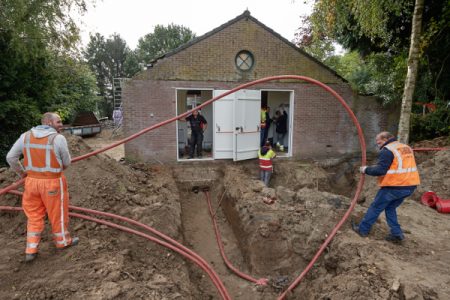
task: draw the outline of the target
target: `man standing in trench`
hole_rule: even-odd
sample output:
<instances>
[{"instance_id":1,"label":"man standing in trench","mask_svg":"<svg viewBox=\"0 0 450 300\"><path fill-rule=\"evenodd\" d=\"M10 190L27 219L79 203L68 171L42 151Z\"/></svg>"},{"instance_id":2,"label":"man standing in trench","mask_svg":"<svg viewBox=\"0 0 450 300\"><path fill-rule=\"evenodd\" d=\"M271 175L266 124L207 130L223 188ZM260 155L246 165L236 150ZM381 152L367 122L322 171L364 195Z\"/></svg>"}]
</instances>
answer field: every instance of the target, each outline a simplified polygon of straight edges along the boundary
<instances>
[{"instance_id":1,"label":"man standing in trench","mask_svg":"<svg viewBox=\"0 0 450 300\"><path fill-rule=\"evenodd\" d=\"M62 249L79 244L78 237L71 238L68 229L69 220L68 211L68 205L69 197L66 179L62 171L72 163L66 139L63 135L59 134L62 128L62 123L58 114L49 112L42 115L41 124L22 134L13 146L7 155L7 161L11 168L22 177L26 176L22 204L24 212L27 217L27 240L25 262L34 261L37 255L42 232L44 228L44 220L46 213L51 224L54 242L57 248ZM24 158L23 167L19 160L23 153Z\"/></svg>"},{"instance_id":2,"label":"man standing in trench","mask_svg":"<svg viewBox=\"0 0 450 300\"><path fill-rule=\"evenodd\" d=\"M385 240L397 243L401 242L404 238L402 230L398 222L396 208L401 205L405 198L411 195L420 183L420 180L413 152L409 146L398 142L392 134L388 132L381 132L376 137L376 143L379 147L380 151L377 164L373 166L364 166L360 167L360 172L372 176L378 176L378 185L381 187L376 196L359 225L352 222L352 229L363 237L368 236L371 228L378 218L382 211L385 211L386 220L390 228L390 233Z\"/></svg>"}]
</instances>

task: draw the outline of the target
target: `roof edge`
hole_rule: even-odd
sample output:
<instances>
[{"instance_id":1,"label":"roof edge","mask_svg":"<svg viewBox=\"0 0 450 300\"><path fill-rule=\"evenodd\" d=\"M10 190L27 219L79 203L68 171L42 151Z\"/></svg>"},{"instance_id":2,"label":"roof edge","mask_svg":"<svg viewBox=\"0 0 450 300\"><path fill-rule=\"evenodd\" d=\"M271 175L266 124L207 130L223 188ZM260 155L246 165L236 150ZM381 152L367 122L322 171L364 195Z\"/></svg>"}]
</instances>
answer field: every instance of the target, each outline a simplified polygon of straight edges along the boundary
<instances>
[{"instance_id":1,"label":"roof edge","mask_svg":"<svg viewBox=\"0 0 450 300\"><path fill-rule=\"evenodd\" d=\"M349 82L334 70L329 67L291 42L275 31L261 22L250 14L250 12L247 8L242 14L212 30L199 37L195 38L188 42L150 61L150 65L151 64L157 63L158 60L172 56L177 53L211 36L229 26L243 19L249 19L265 29L267 31L272 34L285 43L303 55L304 55L328 70L347 84Z\"/></svg>"}]
</instances>

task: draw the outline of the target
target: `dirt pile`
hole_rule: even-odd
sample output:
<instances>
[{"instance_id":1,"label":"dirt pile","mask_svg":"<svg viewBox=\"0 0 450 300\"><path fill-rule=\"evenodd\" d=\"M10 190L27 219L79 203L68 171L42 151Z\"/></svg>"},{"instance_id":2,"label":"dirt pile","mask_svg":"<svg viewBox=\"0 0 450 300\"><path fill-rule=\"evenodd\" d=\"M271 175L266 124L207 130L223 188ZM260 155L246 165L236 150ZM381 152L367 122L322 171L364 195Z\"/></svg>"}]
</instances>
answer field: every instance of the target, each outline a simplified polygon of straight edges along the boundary
<instances>
[{"instance_id":1,"label":"dirt pile","mask_svg":"<svg viewBox=\"0 0 450 300\"><path fill-rule=\"evenodd\" d=\"M186 262L172 252L143 239L96 224L71 218L71 232L80 237L80 245L63 251L57 251L51 241L48 224L44 234L38 259L31 264L23 263L26 220L22 213L1 212L0 217L0 242L3 246L0 252L0 299L134 299L138 298L153 299L190 299L190 290ZM172 237L180 239L180 208L176 187L169 170L142 165L124 166L104 156L100 155L73 164L66 173L72 205L105 211L129 217L157 228ZM72 155L76 156L90 151L80 139L72 137L68 139ZM8 195L1 199L3 205L20 206L20 197ZM11 175L8 170L0 174L3 187Z\"/></svg>"},{"instance_id":2,"label":"dirt pile","mask_svg":"<svg viewBox=\"0 0 450 300\"><path fill-rule=\"evenodd\" d=\"M196 251L212 266L223 280L233 299L275 299L307 265L329 233L348 208L355 183L359 176L356 172L358 161L352 158L316 163L280 159L275 161L275 172L269 189L259 181L257 162L189 162L174 166L120 163L102 154L73 164L67 172L72 205L90 208L126 216L152 226ZM0 299L220 299L217 292L203 271L177 254L143 239L98 224L72 218L70 230L82 240L78 246L58 252L52 244L47 225L38 259L31 264L23 264L26 218L20 213L0 211ZM413 196L398 209L399 221L406 233L406 240L400 245L389 244L383 238L389 232L383 216L377 223L368 238L361 238L345 223L311 271L289 299L450 299L450 276L447 269L450 264L450 217L420 204L419 199L423 191L433 190L443 198L450 198L450 151L418 155L422 184ZM196 186L210 187L212 204L228 258L237 268L254 277L270 279L268 287L259 287L234 275L224 266L217 247L204 194ZM358 222L377 191L376 180L367 176L361 202L351 216ZM91 150L80 138L69 137L72 156L77 156ZM20 206L19 196L8 195L0 197L2 205ZM14 179L10 171L3 168L0 172L0 186L5 186Z\"/></svg>"}]
</instances>

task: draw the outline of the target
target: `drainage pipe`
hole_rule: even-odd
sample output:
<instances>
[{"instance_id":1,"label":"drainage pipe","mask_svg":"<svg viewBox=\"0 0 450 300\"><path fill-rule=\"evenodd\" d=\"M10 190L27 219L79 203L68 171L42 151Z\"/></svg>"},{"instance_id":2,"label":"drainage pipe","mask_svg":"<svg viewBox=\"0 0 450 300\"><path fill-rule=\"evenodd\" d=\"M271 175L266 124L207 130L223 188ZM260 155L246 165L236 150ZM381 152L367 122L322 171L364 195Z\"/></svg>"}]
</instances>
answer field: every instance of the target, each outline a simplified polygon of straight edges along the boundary
<instances>
[{"instance_id":1,"label":"drainage pipe","mask_svg":"<svg viewBox=\"0 0 450 300\"><path fill-rule=\"evenodd\" d=\"M361 165L366 165L366 146L362 130L356 117L344 99L335 91L324 83L306 76L292 75L278 75L264 78L243 84L215 97L192 109L184 113L144 129L128 137L106 147L75 158L71 162L75 162L103 152L134 139L145 133L187 116L196 110L199 110L215 101L220 99L237 91L248 87L267 82L281 80L294 80L305 81L317 85L325 90L337 99L347 112L355 126L357 131L362 154ZM309 271L334 237L339 229L348 218L351 212L354 208L361 192L365 177L364 174L361 174L355 194L348 209L342 218L328 236L311 261L303 271L289 287L287 290L280 295L279 299L284 299L287 293L291 292L296 287ZM6 193L8 188L13 189L9 187L0 191L0 195Z\"/></svg>"},{"instance_id":2,"label":"drainage pipe","mask_svg":"<svg viewBox=\"0 0 450 300\"><path fill-rule=\"evenodd\" d=\"M220 232L218 228L216 220L214 214L211 202L209 191L204 191L208 206L215 233L217 243L222 257L227 267L237 275L242 278L246 280L257 284L258 285L267 285L268 279L264 278L256 279L251 276L244 273L240 271L235 267L232 264L228 259L225 253L224 247L222 241Z\"/></svg>"},{"instance_id":3,"label":"drainage pipe","mask_svg":"<svg viewBox=\"0 0 450 300\"><path fill-rule=\"evenodd\" d=\"M149 235L133 229L110 222L81 214L70 212L69 216L79 218L94 222L118 229L127 233L131 233L142 237L172 250L191 260L207 273L213 282L223 299L228 300L232 300L223 284L215 272L203 259L199 259L197 254L192 255L192 251L187 252L183 248L178 248L177 245L173 245ZM126 218L107 213L75 207L70 207L73 209L93 213L104 216L109 216L127 222L131 219ZM21 211L24 210L20 207L0 206L0 211ZM131 220L134 225L147 229L148 226L133 220Z\"/></svg>"}]
</instances>

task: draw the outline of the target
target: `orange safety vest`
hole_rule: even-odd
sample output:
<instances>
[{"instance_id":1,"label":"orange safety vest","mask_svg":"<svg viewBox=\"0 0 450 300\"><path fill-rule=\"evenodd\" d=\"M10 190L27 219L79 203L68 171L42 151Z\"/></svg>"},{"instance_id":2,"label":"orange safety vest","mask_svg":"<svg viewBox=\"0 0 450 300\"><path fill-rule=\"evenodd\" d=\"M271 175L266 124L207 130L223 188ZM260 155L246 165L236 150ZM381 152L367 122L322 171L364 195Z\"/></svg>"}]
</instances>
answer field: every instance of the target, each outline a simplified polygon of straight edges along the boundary
<instances>
[{"instance_id":1,"label":"orange safety vest","mask_svg":"<svg viewBox=\"0 0 450 300\"><path fill-rule=\"evenodd\" d=\"M54 151L54 147L53 143L54 139L57 135L57 133L52 134L44 138L35 138L31 131L25 132L23 153L24 157L24 166L28 177L41 179L60 178L62 175L63 168L62 161L59 161Z\"/></svg>"},{"instance_id":2,"label":"orange safety vest","mask_svg":"<svg viewBox=\"0 0 450 300\"><path fill-rule=\"evenodd\" d=\"M261 150L259 150L258 153L260 169L262 170L269 171L273 171L272 158L276 157L276 155L274 151L272 150L270 150L264 155L261 154Z\"/></svg>"},{"instance_id":3,"label":"orange safety vest","mask_svg":"<svg viewBox=\"0 0 450 300\"><path fill-rule=\"evenodd\" d=\"M385 175L378 178L378 182L379 186L415 186L420 184L420 180L414 156L413 151L409 146L396 141L384 146L394 154L394 159L389 169Z\"/></svg>"}]
</instances>

